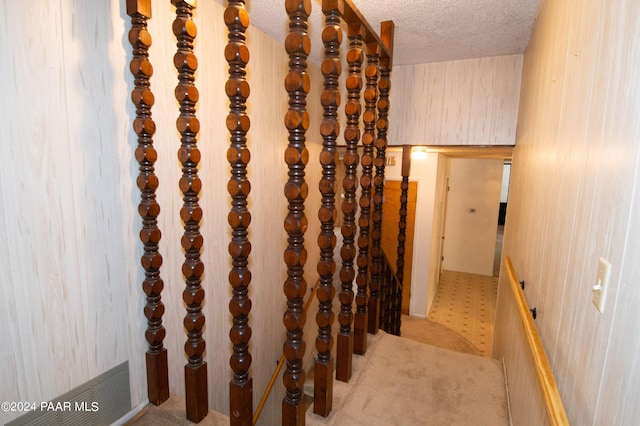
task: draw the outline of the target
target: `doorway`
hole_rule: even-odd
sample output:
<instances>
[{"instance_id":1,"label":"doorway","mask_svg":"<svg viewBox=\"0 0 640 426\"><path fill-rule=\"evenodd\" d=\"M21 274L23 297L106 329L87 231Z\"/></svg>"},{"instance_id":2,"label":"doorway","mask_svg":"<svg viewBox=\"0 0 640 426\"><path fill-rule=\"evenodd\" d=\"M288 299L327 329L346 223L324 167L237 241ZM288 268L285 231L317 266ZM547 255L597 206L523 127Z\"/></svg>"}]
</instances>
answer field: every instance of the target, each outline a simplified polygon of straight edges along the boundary
<instances>
[{"instance_id":1,"label":"doorway","mask_svg":"<svg viewBox=\"0 0 640 426\"><path fill-rule=\"evenodd\" d=\"M442 230L439 238L443 248L441 257L437 260L441 266L441 271L428 318L453 330L468 340L486 356L491 356L499 269L501 253L504 217L499 211L506 206L508 183L510 168L506 168L504 159L465 158L449 158L447 177L444 182Z\"/></svg>"}]
</instances>

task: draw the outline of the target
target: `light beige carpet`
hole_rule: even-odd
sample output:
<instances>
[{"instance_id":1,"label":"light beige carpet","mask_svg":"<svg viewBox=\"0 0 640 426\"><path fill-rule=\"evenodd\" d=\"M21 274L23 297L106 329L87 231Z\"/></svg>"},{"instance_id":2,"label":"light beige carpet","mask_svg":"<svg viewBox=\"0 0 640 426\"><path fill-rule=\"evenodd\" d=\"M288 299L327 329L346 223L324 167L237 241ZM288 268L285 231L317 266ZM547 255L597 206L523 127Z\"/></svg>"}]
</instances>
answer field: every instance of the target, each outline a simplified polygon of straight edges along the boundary
<instances>
[{"instance_id":1,"label":"light beige carpet","mask_svg":"<svg viewBox=\"0 0 640 426\"><path fill-rule=\"evenodd\" d=\"M325 419L314 414L310 405L306 420L307 425L383 426L394 425L422 425L445 426L486 425L495 426L508 425L508 419L505 386L501 364L495 360L448 350L387 334L381 331L375 336L368 335L368 348L366 356L354 356L352 378L349 383L334 381L333 409L331 415ZM156 426L189 425L184 415L184 398L173 396L159 407L149 406L128 424L139 426ZM228 425L228 417L212 411L200 424L209 426Z\"/></svg>"},{"instance_id":2,"label":"light beige carpet","mask_svg":"<svg viewBox=\"0 0 640 426\"><path fill-rule=\"evenodd\" d=\"M473 355L483 356L479 349L466 339L452 330L436 322L430 320L402 315L401 336L405 338L443 348Z\"/></svg>"},{"instance_id":3,"label":"light beige carpet","mask_svg":"<svg viewBox=\"0 0 640 426\"><path fill-rule=\"evenodd\" d=\"M349 383L334 382L334 401L332 414L326 419L314 414L311 409L307 412L306 425L434 425L487 425L496 426L509 424L502 365L495 360L443 349L379 332L377 336L370 336L367 355L354 357L354 373Z\"/></svg>"},{"instance_id":4,"label":"light beige carpet","mask_svg":"<svg viewBox=\"0 0 640 426\"><path fill-rule=\"evenodd\" d=\"M195 424L186 419L185 410L185 398L180 396L171 395L169 399L159 406L148 405L134 418L125 424L128 426L132 425L139 426L157 426L192 425ZM208 415L198 424L202 426L224 426L229 425L229 417L217 412L210 410Z\"/></svg>"}]
</instances>

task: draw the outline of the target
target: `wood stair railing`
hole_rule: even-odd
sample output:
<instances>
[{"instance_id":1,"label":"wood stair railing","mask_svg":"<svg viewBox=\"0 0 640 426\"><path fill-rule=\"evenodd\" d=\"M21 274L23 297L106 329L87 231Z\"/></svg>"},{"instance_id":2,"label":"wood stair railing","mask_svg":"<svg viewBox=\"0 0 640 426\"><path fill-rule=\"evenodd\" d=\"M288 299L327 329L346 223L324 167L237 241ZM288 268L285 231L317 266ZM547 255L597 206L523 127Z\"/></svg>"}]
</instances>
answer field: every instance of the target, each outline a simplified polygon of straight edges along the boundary
<instances>
[{"instance_id":1,"label":"wood stair railing","mask_svg":"<svg viewBox=\"0 0 640 426\"><path fill-rule=\"evenodd\" d=\"M367 332L376 333L379 322L379 293L376 286L384 282L382 252L380 243L381 231L385 154L387 143L390 79L394 26L390 20L381 24L381 37L373 29L351 0L322 0L325 23L322 37L325 48L325 58L321 66L324 79L324 90L321 97L324 113L320 131L323 138L323 150L319 158L323 174L319 185L322 202L319 212L321 230L318 240L321 255L317 266L321 287L317 294L319 304L316 319L318 330L316 345L318 352L314 381L314 413L327 417L330 413L333 388L331 351L332 345L333 301L334 247L336 139L340 131L337 116L340 99L338 80L341 71L340 46L342 37L341 20L346 22L350 48L346 55L350 71L346 81L348 96L345 111L347 124L344 134L347 150L344 157L346 171L343 183L345 197L342 204L343 222L342 229L343 243L341 250L339 331L337 341L336 380L348 381L351 376L354 335L358 336L357 353L365 354ZM289 204L289 213L284 221L289 243L285 253L288 277L283 289L288 301L284 319L287 335L283 350L287 367L283 377L286 393L282 407L282 424L287 425L302 425L306 421L302 406L302 390L305 374L302 364L305 347L302 330L306 319L306 313L300 309L306 286L302 272L306 257L304 238L307 222L304 212L304 202L307 190L303 173L309 157L305 145L305 135L309 121L305 99L310 89L306 60L310 52L310 43L307 33L307 21L311 12L311 0L285 0L285 8L290 20L290 31L284 45L289 56L289 72L284 82L289 96L289 110L285 117L285 125L290 135L285 157L289 170L289 180L285 186L285 194ZM367 47L368 57L365 126L363 166L365 172L360 182L363 195L358 203L356 196L358 177L361 106L363 46ZM356 274L354 263L357 254L358 274L357 321L354 325L353 303L354 299L353 284ZM374 213L370 216L372 169L374 162L376 167ZM371 253L369 253L369 224L373 224ZM357 207L360 203L364 211L356 224ZM399 333L400 316L394 314L394 325ZM394 295L401 295L401 286L386 286L394 289ZM359 224L360 232L358 240L359 254L355 247ZM369 268L369 254L376 265ZM380 89L380 99L376 102L378 85ZM373 160L373 144L378 152ZM386 312L396 312L389 305ZM378 67L382 78L378 83Z\"/></svg>"},{"instance_id":2,"label":"wood stair railing","mask_svg":"<svg viewBox=\"0 0 640 426\"><path fill-rule=\"evenodd\" d=\"M285 363L286 358L283 353L280 358L269 382L257 407L253 416L252 424L256 424L259 418L271 392L275 383L276 379ZM315 284L304 306L304 312L307 312L316 295L321 283L319 279Z\"/></svg>"},{"instance_id":3,"label":"wood stair railing","mask_svg":"<svg viewBox=\"0 0 640 426\"><path fill-rule=\"evenodd\" d=\"M560 426L571 425L558 387L546 353L532 315L526 300L521 284L510 257L504 256L504 267L512 290L513 300L522 324L524 336L526 339L530 353L532 362L532 366L535 370L547 414L547 418L550 424L554 426Z\"/></svg>"},{"instance_id":4,"label":"wood stair railing","mask_svg":"<svg viewBox=\"0 0 640 426\"><path fill-rule=\"evenodd\" d=\"M400 335L401 299L383 299L382 306L385 308L380 311L380 315L387 315L387 319L379 318L380 324L390 324L387 326L380 327L387 333L396 335ZM286 360L283 353L280 358L278 363L255 411L253 417L253 424L256 424L270 395L276 380L284 365ZM383 287L396 288L401 288L401 284L394 273L392 266L387 257L383 251ZM320 290L322 285L321 280L317 280L310 295L304 305L304 312L306 313L317 294ZM314 379L314 401L315 399L315 377ZM396 290L396 294L401 294L401 291Z\"/></svg>"},{"instance_id":5,"label":"wood stair railing","mask_svg":"<svg viewBox=\"0 0 640 426\"><path fill-rule=\"evenodd\" d=\"M224 53L230 68L225 88L231 107L225 124L231 135L227 157L232 172L227 188L232 200L228 218L233 234L229 247L233 266L228 278L233 294L229 307L234 320L229 334L233 347L230 363L233 375L230 385L230 424L255 424L281 367L286 365L283 381L287 392L283 400L282 424L305 424L305 412L302 400L305 373L301 363L306 347L302 332L306 319L306 312L315 294L319 305L316 321L318 325L314 412L326 417L331 411L334 365L331 359L335 262L336 168L340 96L338 81L341 73L340 48L342 37L341 22L346 24L350 47L347 53L348 66L345 140L348 146L345 161L348 170L343 185L347 195L342 207L344 215L342 258L338 348L336 373L339 380L349 380L353 353L365 354L367 332L376 334L379 323L385 331L399 333L399 312L401 288L380 246L385 156L387 141L390 80L393 46L393 22L383 22L379 36L351 0L321 0L326 23L322 36L326 54L321 69L326 83L320 99L325 112L320 131L323 138L320 221L318 281L304 307L302 302L307 286L303 275L307 254L303 240L307 225L304 203L308 192L304 171L310 157L305 145L310 119L305 104L311 85L306 66L311 44L307 31L312 0L284 0L290 31L284 43L289 59L289 71L284 80L290 104L284 120L289 136L285 156L290 175L284 191L289 204L284 226L289 240L284 256L288 276L283 286L288 305L283 320L287 333L282 356L263 400L253 414L249 317L251 303L248 292L251 276L248 259L251 248L247 231L252 218L247 208L249 151L245 139L250 126L245 105L250 92L245 69L250 57L244 36L250 22L244 0L229 0L224 15L229 40ZM178 47L173 59L179 80L174 92L180 108L176 126L181 138L178 156L183 172L178 184L184 200L179 213L185 228L180 242L185 254L182 269L185 281L183 300L186 306L184 326L187 331L185 377L186 416L191 421L198 423L208 414L207 362L204 358L206 344L202 334L205 320L202 310L205 293L201 281L204 271L201 255L204 239L199 230L203 212L198 202L202 183L197 171L201 157L197 142L200 124L195 111L200 94L194 84L198 62L194 52L196 26L192 19L197 0L171 0L177 11L172 26ZM162 322L164 308L160 296L163 285L159 269L163 261L157 247L161 235L156 223L160 208L155 199L158 180L153 171L157 153L151 140L156 128L150 114L154 99L149 87L152 68L147 55L152 39L145 26L151 15L151 0L127 0L127 13L133 18L129 37L134 53L130 68L136 83L131 96L137 112L133 127L138 137L136 156L141 169L137 181L142 196L139 211L144 225L140 235L144 248L145 282L148 351L147 370L150 402L160 404L168 398L167 350L162 346L165 332ZM360 130L362 75L366 48L364 134ZM360 139L364 147L361 162L357 151ZM364 172L359 179L356 171L361 163ZM361 188L360 200L355 199L358 182ZM355 279L358 294L352 293Z\"/></svg>"},{"instance_id":6,"label":"wood stair railing","mask_svg":"<svg viewBox=\"0 0 640 426\"><path fill-rule=\"evenodd\" d=\"M379 324L381 329L389 334L400 335L401 315L402 285L394 271L390 262L386 254L382 251L382 290L381 295Z\"/></svg>"}]
</instances>

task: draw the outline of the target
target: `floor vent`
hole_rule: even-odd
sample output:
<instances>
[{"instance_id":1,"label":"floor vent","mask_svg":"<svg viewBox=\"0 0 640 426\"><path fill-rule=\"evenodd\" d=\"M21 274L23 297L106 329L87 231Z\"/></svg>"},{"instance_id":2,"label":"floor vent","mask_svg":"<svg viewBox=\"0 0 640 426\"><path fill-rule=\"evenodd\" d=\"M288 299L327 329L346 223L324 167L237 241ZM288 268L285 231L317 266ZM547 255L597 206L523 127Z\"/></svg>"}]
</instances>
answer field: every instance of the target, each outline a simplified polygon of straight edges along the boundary
<instances>
[{"instance_id":1,"label":"floor vent","mask_svg":"<svg viewBox=\"0 0 640 426\"><path fill-rule=\"evenodd\" d=\"M93 426L110 425L128 413L131 409L131 403L129 373L128 360L118 366L53 400L40 407L35 411L26 414L6 424L6 426L51 426L55 425L66 426Z\"/></svg>"}]
</instances>

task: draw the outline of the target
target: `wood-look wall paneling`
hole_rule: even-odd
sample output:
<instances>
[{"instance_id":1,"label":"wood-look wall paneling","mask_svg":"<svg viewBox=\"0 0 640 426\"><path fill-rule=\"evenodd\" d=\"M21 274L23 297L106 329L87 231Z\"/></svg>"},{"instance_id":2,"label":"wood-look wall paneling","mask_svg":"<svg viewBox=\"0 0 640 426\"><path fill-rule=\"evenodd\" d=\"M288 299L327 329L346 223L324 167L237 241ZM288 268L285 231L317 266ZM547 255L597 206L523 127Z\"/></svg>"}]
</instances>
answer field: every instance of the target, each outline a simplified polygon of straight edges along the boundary
<instances>
[{"instance_id":1,"label":"wood-look wall paneling","mask_svg":"<svg viewBox=\"0 0 640 426\"><path fill-rule=\"evenodd\" d=\"M505 368L508 378L517 373L519 379L507 382L509 398L518 401L525 394L528 402L525 408L520 405L511 410L512 424L533 425L544 425L549 424L546 415L543 399L535 369L534 361L530 352L521 348L528 348L528 343L517 307L515 303L508 276L505 272L501 272L497 302L500 307L496 312L496 321L512 324L513 328L508 340L498 341L494 338L494 347L498 346L502 348L499 360L505 360ZM504 338L501 334L495 337ZM517 367L517 371L512 370Z\"/></svg>"},{"instance_id":2,"label":"wood-look wall paneling","mask_svg":"<svg viewBox=\"0 0 640 426\"><path fill-rule=\"evenodd\" d=\"M430 145L513 145L515 141L522 65L522 55L503 56L414 65L399 66L395 68L393 78L394 88L391 99L395 119L390 123L390 144L406 143Z\"/></svg>"},{"instance_id":3,"label":"wood-look wall paneling","mask_svg":"<svg viewBox=\"0 0 640 426\"><path fill-rule=\"evenodd\" d=\"M129 117L125 108L130 90L124 77L129 70L125 51L124 12L117 3L77 5L72 13L58 3L34 2L27 5L3 5L1 45L6 56L0 68L3 96L0 108L8 124L1 136L2 155L0 233L3 241L2 294L1 376L3 385L0 394L2 401L47 401L126 360L143 348L142 305L138 299L129 299L131 286L140 279L135 259L140 256L136 243L133 165L128 135ZM130 360L133 381L143 380L143 358ZM139 404L144 397L144 387L132 389L132 399ZM3 423L22 413L3 413L0 418ZM131 325L127 320L131 314L136 318ZM131 332L140 334L131 341ZM135 267L121 267L128 263Z\"/></svg>"},{"instance_id":4,"label":"wood-look wall paneling","mask_svg":"<svg viewBox=\"0 0 640 426\"><path fill-rule=\"evenodd\" d=\"M530 44L524 58L518 137L514 154L509 206L506 223L504 253L511 256L519 276L530 284L524 294L538 309L537 324L573 424L633 424L640 413L632 395L640 385L640 375L637 369L640 328L633 312L640 298L640 289L629 284L639 279L638 263L640 247L637 240L640 154L637 117L640 112L640 88L637 77L640 55L635 47L639 38L640 3L625 0L610 2L602 0L585 5L580 2L543 3ZM510 386L523 379L518 372L519 349L507 349L514 332L504 319L497 322L494 356L505 356ZM591 302L599 257L607 259L613 265L604 313L599 313ZM529 402L511 393L512 410L528 410Z\"/></svg>"},{"instance_id":5,"label":"wood-look wall paneling","mask_svg":"<svg viewBox=\"0 0 640 426\"><path fill-rule=\"evenodd\" d=\"M48 401L128 359L132 386L132 407L143 403L146 397L144 361L143 270L139 263L143 248L139 240L137 163L132 153L137 143L130 124L136 114L129 98L133 83L129 69L130 47L127 37L129 21L124 2L81 3L36 1L28 4L7 3L2 10L0 44L6 59L0 62L1 111L7 122L0 139L0 204L0 322L4 325L0 334L0 401ZM248 108L252 123L248 143L253 154L248 173L252 184L249 205L253 217L250 235L252 246L252 371L256 396L260 396L282 351L284 298L280 287L285 278L281 255L286 244L281 225L287 210L281 187L287 179L283 156L287 135L282 124L287 98L281 83L288 65L284 47L250 26L246 37L252 54L247 73L252 85ZM221 4L201 1L193 16L199 31L195 49L199 61L196 82L200 95L197 114L201 122L198 145L202 152L200 175L203 185L199 200L205 214L200 226L205 241L201 258L206 265L203 283L207 296L204 304L210 407L223 412L228 410L228 393L231 317L228 312L230 259L228 253L229 229L227 221L230 200L226 190L229 173L226 155L228 136L224 121L228 107L224 87L228 72L222 53L227 40ZM151 85L155 98L153 114L157 127L155 138L160 215L163 291L171 393L183 394L184 318L181 237L183 230L178 211L182 203L178 180L182 170L176 156L180 139L174 125L178 110L174 95L176 76L173 64L175 41L171 28L176 12L170 2L152 1L150 60L154 67ZM315 239L319 231L315 219L319 201L317 191L319 132L310 130L308 261L310 283L318 256ZM260 420L266 424L278 424L282 391L277 384L275 402L270 402ZM309 108L317 108L321 79L313 81ZM319 128L318 110L311 112L313 130ZM0 423L8 422L20 413L2 413ZM309 74L320 76L316 67Z\"/></svg>"}]
</instances>

